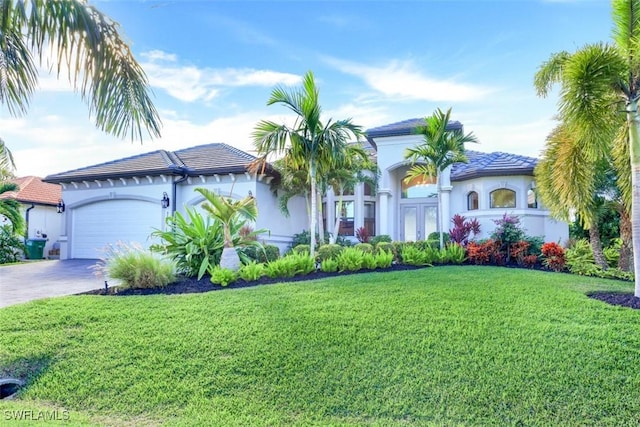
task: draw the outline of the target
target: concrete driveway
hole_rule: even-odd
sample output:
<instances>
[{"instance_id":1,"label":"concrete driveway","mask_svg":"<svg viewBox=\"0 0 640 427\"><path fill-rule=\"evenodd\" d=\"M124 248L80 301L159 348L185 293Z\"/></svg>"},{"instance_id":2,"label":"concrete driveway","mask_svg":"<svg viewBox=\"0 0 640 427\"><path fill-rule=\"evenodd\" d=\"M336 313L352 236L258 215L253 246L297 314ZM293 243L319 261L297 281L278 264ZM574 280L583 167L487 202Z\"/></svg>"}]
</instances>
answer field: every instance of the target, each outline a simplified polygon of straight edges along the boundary
<instances>
[{"instance_id":1,"label":"concrete driveway","mask_svg":"<svg viewBox=\"0 0 640 427\"><path fill-rule=\"evenodd\" d=\"M89 267L95 265L98 260L82 259L84 260L56 260L36 261L6 266L0 266L0 307L4 307L37 299L75 294L104 287L104 279L96 276Z\"/></svg>"}]
</instances>

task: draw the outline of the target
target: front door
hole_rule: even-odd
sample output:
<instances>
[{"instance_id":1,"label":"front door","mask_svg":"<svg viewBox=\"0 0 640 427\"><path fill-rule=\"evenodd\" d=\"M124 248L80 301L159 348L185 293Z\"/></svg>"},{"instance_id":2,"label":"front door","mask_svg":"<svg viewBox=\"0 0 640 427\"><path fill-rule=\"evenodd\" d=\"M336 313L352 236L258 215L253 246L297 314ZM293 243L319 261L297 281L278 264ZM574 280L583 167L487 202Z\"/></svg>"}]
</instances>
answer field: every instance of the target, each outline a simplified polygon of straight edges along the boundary
<instances>
[{"instance_id":1,"label":"front door","mask_svg":"<svg viewBox=\"0 0 640 427\"><path fill-rule=\"evenodd\" d=\"M415 241L427 239L428 235L433 232L437 232L437 206L430 204L411 204L409 205L402 205L400 209L400 223L401 239L404 241Z\"/></svg>"}]
</instances>

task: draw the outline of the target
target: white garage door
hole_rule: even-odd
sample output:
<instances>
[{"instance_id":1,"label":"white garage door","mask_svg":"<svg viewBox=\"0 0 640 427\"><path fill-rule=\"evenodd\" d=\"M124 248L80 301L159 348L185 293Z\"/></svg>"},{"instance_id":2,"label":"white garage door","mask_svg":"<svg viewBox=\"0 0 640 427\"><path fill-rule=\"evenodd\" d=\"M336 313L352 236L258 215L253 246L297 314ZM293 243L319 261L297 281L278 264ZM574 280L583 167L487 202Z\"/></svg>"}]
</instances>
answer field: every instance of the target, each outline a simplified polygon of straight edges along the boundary
<instances>
[{"instance_id":1,"label":"white garage door","mask_svg":"<svg viewBox=\"0 0 640 427\"><path fill-rule=\"evenodd\" d=\"M163 210L159 204L137 200L109 200L80 207L72 211L71 258L86 258L93 259L102 257L106 246L110 244L115 244L119 241L128 243L135 242L147 247L152 243L148 238L154 228L161 228Z\"/></svg>"}]
</instances>

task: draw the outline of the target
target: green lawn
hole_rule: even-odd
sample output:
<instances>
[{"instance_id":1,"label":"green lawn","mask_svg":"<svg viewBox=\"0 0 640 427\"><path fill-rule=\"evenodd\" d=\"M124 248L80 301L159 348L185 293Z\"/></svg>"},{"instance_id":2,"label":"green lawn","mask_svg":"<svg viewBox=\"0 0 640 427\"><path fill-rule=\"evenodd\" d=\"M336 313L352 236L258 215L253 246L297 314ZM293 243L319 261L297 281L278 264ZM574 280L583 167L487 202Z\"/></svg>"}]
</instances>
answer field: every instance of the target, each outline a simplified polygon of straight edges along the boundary
<instances>
[{"instance_id":1,"label":"green lawn","mask_svg":"<svg viewBox=\"0 0 640 427\"><path fill-rule=\"evenodd\" d=\"M490 267L443 267L402 272L362 274L330 279L188 295L131 297L82 296L46 300L0 309L0 371L29 378L29 385L15 402L1 402L0 421L21 410L43 411L40 415L65 409L72 424L125 425L409 425L637 425L640 421L640 311L610 306L583 295L590 290L632 290L632 284L560 274Z\"/></svg>"}]
</instances>

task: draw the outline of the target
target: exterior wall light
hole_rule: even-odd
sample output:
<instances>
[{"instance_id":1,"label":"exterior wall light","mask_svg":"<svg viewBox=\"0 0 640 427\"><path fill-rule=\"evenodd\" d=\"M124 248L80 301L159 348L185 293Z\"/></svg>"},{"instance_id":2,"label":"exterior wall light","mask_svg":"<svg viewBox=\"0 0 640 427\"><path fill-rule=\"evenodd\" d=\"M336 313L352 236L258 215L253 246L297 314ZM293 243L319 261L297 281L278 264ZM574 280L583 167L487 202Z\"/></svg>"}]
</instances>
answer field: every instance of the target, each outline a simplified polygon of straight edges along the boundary
<instances>
[{"instance_id":1,"label":"exterior wall light","mask_svg":"<svg viewBox=\"0 0 640 427\"><path fill-rule=\"evenodd\" d=\"M65 204L63 200L64 199L59 199L58 203L56 207L56 212L61 214L61 213L65 212Z\"/></svg>"},{"instance_id":2,"label":"exterior wall light","mask_svg":"<svg viewBox=\"0 0 640 427\"><path fill-rule=\"evenodd\" d=\"M170 200L166 192L163 192L163 196L161 200L161 204L164 209L168 208L170 203Z\"/></svg>"}]
</instances>

